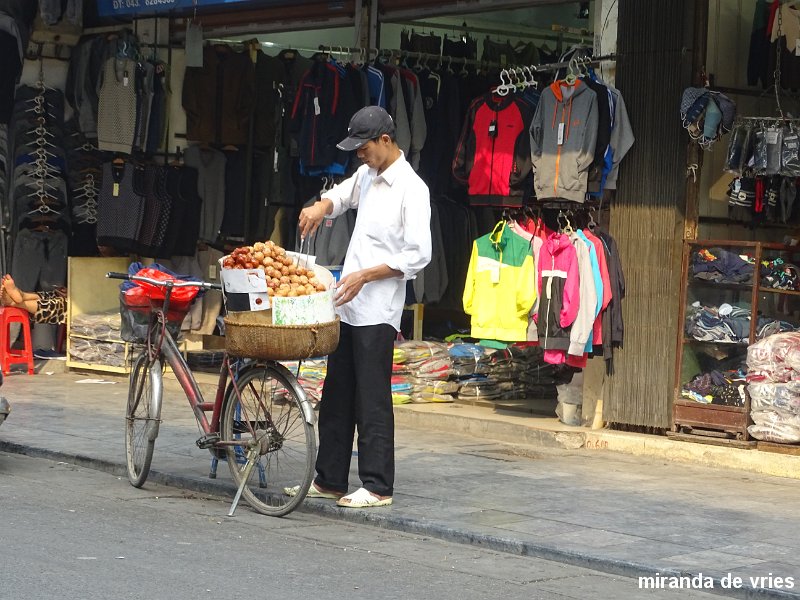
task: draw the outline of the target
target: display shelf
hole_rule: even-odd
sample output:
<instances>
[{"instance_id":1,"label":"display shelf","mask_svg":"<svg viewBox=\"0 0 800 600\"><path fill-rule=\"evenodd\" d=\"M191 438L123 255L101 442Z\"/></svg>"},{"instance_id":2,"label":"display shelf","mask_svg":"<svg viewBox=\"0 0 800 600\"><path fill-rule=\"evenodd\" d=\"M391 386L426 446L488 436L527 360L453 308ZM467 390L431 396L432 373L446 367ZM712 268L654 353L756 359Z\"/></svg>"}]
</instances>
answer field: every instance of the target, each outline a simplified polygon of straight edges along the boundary
<instances>
[{"instance_id":1,"label":"display shelf","mask_svg":"<svg viewBox=\"0 0 800 600\"><path fill-rule=\"evenodd\" d=\"M737 242L717 240L688 240L684 243L679 324L680 329L677 341L677 356L673 405L673 432L711 438L730 439L745 441L749 439L747 428L750 423L750 406L749 397L745 396L744 405L740 407L697 402L682 397L683 387L698 375L715 370L725 371L737 368L744 362L749 341L755 339L759 296L759 266L763 248L759 242ZM692 339L687 333L687 317L691 314L688 307L697 300L706 306L719 306L725 302L750 311L746 342L709 341ZM720 248L740 256L749 254L754 264L750 281L733 283L718 283L693 278L691 271L692 252L701 249Z\"/></svg>"},{"instance_id":2,"label":"display shelf","mask_svg":"<svg viewBox=\"0 0 800 600\"><path fill-rule=\"evenodd\" d=\"M789 295L800 296L800 291L791 290L787 290L776 288L760 287L758 292L767 293L771 293L783 295Z\"/></svg>"},{"instance_id":3,"label":"display shelf","mask_svg":"<svg viewBox=\"0 0 800 600\"><path fill-rule=\"evenodd\" d=\"M77 339L84 339L91 340L102 341L110 343L123 344L128 343L120 339L104 338L99 338L95 336L89 336L89 335L74 333L70 333L70 337Z\"/></svg>"},{"instance_id":4,"label":"display shelf","mask_svg":"<svg viewBox=\"0 0 800 600\"><path fill-rule=\"evenodd\" d=\"M127 366L121 366L105 365L98 363L87 363L68 359L68 368L73 369L84 370L122 374L126 375L130 372L130 368Z\"/></svg>"},{"instance_id":5,"label":"display shelf","mask_svg":"<svg viewBox=\"0 0 800 600\"><path fill-rule=\"evenodd\" d=\"M749 344L748 342L729 342L719 341L699 340L692 338L684 337L683 344L706 344L717 345L725 347L734 348L747 348Z\"/></svg>"},{"instance_id":6,"label":"display shelf","mask_svg":"<svg viewBox=\"0 0 800 600\"><path fill-rule=\"evenodd\" d=\"M763 263L780 257L793 264L791 257L800 254L800 247L749 241L687 240L684 244L680 314L679 319L680 329L677 341L677 356L673 405L673 432L711 439L732 439L744 442L750 439L747 428L750 424L750 399L746 392L743 406L730 406L719 404L705 404L684 398L681 394L684 386L698 375L716 370L723 372L743 367L748 342L738 343L695 340L687 332L687 316L691 316L690 306L695 300L706 306L719 306L724 302L749 310L749 324L748 340L756 340L759 327L759 317L793 322L800 311L800 292L761 286ZM750 255L754 266L750 282L717 284L709 281L694 279L691 272L692 253L703 248L707 249L718 248L740 255Z\"/></svg>"},{"instance_id":7,"label":"display shelf","mask_svg":"<svg viewBox=\"0 0 800 600\"><path fill-rule=\"evenodd\" d=\"M721 432L729 435L738 440L748 440L746 425L749 420L749 401L742 407L736 407L695 402L690 400L676 400L673 405L674 411L678 416L675 426L674 431L678 433L690 433L700 435L708 435L714 432Z\"/></svg>"},{"instance_id":8,"label":"display shelf","mask_svg":"<svg viewBox=\"0 0 800 600\"><path fill-rule=\"evenodd\" d=\"M738 291L736 290L747 291L752 290L753 284L752 282L746 283L730 283L724 282L720 283L716 282L693 278L689 280L689 286L698 286L707 288L729 290Z\"/></svg>"},{"instance_id":9,"label":"display shelf","mask_svg":"<svg viewBox=\"0 0 800 600\"><path fill-rule=\"evenodd\" d=\"M71 332L71 324L78 315L105 312L119 308L119 282L105 277L108 271L126 272L131 260L127 257L70 257L68 261L68 290L69 298L67 310L67 368L126 374L129 372L131 345L124 342L91 337ZM119 367L95 363L89 363L71 358L72 338L94 340L98 342L125 344L126 354L126 366Z\"/></svg>"}]
</instances>

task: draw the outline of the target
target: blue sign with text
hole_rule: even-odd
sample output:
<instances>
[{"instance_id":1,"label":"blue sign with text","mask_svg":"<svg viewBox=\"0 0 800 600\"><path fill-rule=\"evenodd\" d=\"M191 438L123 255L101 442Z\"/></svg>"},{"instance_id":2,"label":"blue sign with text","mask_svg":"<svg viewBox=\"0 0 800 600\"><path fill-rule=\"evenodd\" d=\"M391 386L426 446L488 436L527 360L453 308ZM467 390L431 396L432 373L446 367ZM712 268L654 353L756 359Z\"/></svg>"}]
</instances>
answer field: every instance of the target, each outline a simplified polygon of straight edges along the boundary
<instances>
[{"instance_id":1,"label":"blue sign with text","mask_svg":"<svg viewBox=\"0 0 800 600\"><path fill-rule=\"evenodd\" d=\"M100 17L108 17L130 15L143 15L174 10L183 10L213 6L218 6L228 4L239 4L253 0L97 0L98 13Z\"/></svg>"}]
</instances>

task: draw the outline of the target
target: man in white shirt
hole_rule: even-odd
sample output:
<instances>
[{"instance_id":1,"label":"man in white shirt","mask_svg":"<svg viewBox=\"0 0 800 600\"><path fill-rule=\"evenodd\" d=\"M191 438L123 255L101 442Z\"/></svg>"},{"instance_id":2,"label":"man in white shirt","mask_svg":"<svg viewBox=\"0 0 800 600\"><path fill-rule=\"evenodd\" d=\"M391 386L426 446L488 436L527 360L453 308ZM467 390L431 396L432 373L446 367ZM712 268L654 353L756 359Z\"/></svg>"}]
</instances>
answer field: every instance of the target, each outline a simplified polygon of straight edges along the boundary
<instances>
[{"instance_id":1,"label":"man in white shirt","mask_svg":"<svg viewBox=\"0 0 800 600\"><path fill-rule=\"evenodd\" d=\"M381 107L369 106L357 112L350 121L347 137L337 146L342 150L355 151L363 164L354 175L325 194L318 203L301 211L299 222L302 236L311 235L326 217L335 217L349 209L358 209L355 225L334 298L341 321L340 345L329 357L319 419L320 444L316 465L317 474L307 496L337 499L338 506L359 508L392 504L394 480L394 423L391 390L393 343L399 330L406 290L406 282L427 265L431 258L430 205L428 188L411 167L396 142L394 121ZM358 465L362 488L347 496L349 471L354 434L358 429Z\"/></svg>"}]
</instances>

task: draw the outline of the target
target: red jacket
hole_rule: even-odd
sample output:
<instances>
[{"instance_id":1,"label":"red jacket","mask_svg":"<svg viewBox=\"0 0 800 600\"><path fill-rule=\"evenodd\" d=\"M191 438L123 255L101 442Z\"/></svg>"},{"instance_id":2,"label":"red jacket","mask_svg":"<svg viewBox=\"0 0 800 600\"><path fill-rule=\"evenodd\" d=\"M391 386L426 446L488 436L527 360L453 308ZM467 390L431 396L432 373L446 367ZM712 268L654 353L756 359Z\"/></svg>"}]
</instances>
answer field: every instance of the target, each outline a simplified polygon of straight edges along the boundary
<instances>
[{"instance_id":1,"label":"red jacket","mask_svg":"<svg viewBox=\"0 0 800 600\"><path fill-rule=\"evenodd\" d=\"M487 94L474 100L468 111L452 167L453 174L456 179L469 187L468 192L471 205L520 206L525 198L532 194L532 173L529 128L533 118L534 107L518 95L502 97L491 94Z\"/></svg>"}]
</instances>

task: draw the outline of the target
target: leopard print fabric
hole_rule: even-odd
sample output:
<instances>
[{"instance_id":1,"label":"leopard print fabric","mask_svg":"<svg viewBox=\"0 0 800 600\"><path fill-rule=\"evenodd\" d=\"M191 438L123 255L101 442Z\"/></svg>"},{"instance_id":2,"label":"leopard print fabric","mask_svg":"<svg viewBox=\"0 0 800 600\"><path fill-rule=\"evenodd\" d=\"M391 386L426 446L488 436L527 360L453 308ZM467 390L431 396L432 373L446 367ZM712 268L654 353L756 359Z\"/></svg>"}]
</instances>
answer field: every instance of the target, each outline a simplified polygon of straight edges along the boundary
<instances>
[{"instance_id":1,"label":"leopard print fabric","mask_svg":"<svg viewBox=\"0 0 800 600\"><path fill-rule=\"evenodd\" d=\"M34 322L48 324L66 324L66 308L67 304L66 291L62 289L58 289L53 291L42 291L38 292L39 299L37 302L37 309L34 315Z\"/></svg>"}]
</instances>

